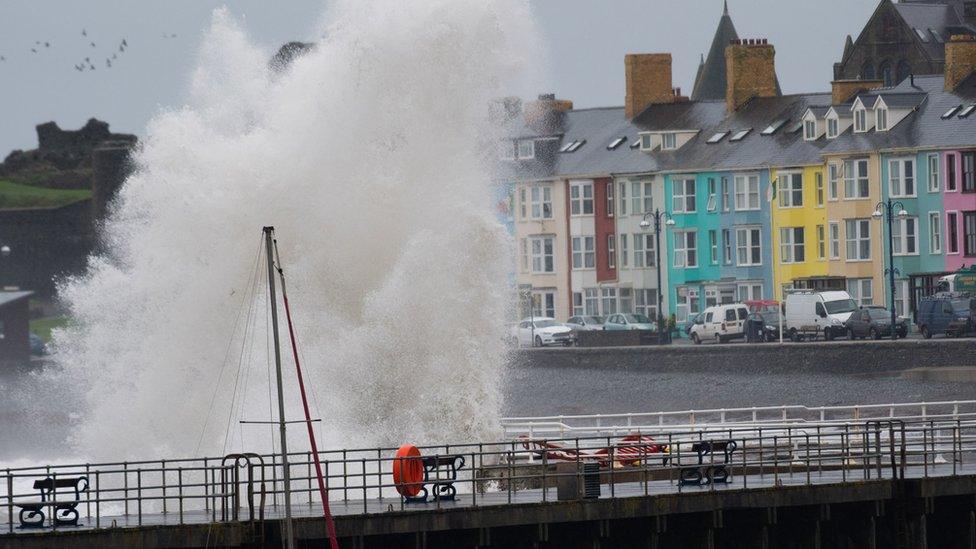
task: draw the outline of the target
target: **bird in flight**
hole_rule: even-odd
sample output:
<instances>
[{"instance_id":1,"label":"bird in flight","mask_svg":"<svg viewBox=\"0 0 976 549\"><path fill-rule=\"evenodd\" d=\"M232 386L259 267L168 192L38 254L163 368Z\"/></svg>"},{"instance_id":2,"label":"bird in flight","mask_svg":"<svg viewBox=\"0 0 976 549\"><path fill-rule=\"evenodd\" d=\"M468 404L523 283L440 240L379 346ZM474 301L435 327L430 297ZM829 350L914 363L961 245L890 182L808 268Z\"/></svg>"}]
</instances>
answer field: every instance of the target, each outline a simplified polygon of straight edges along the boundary
<instances>
[{"instance_id":1,"label":"bird in flight","mask_svg":"<svg viewBox=\"0 0 976 549\"><path fill-rule=\"evenodd\" d=\"M94 48L96 47L96 44L94 42L90 42L91 47Z\"/></svg>"},{"instance_id":2,"label":"bird in flight","mask_svg":"<svg viewBox=\"0 0 976 549\"><path fill-rule=\"evenodd\" d=\"M125 38L123 38L121 44L123 46L128 46L127 42Z\"/></svg>"},{"instance_id":3,"label":"bird in flight","mask_svg":"<svg viewBox=\"0 0 976 549\"><path fill-rule=\"evenodd\" d=\"M0 55L0 62L2 62L6 61L6 58L4 56Z\"/></svg>"},{"instance_id":4,"label":"bird in flight","mask_svg":"<svg viewBox=\"0 0 976 549\"><path fill-rule=\"evenodd\" d=\"M45 48L49 48L50 47L50 43L48 42L44 42L44 44Z\"/></svg>"},{"instance_id":5,"label":"bird in flight","mask_svg":"<svg viewBox=\"0 0 976 549\"><path fill-rule=\"evenodd\" d=\"M112 67L111 60L112 59L106 59L106 64L107 68L111 68Z\"/></svg>"},{"instance_id":6,"label":"bird in flight","mask_svg":"<svg viewBox=\"0 0 976 549\"><path fill-rule=\"evenodd\" d=\"M35 48L31 48L31 52L36 54L37 52L37 50Z\"/></svg>"},{"instance_id":7,"label":"bird in flight","mask_svg":"<svg viewBox=\"0 0 976 549\"><path fill-rule=\"evenodd\" d=\"M85 29L83 29L81 33L82 35L87 37L87 33Z\"/></svg>"}]
</instances>

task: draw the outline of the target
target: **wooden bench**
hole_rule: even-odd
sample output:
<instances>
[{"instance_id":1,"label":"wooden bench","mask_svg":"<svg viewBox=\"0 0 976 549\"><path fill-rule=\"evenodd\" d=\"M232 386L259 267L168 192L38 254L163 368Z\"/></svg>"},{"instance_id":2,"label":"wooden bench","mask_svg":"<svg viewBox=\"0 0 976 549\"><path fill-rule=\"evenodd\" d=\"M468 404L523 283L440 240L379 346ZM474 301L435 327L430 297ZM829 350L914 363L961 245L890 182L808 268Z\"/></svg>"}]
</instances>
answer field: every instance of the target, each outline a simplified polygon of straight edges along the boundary
<instances>
[{"instance_id":1,"label":"wooden bench","mask_svg":"<svg viewBox=\"0 0 976 549\"><path fill-rule=\"evenodd\" d=\"M89 483L87 477L76 477L56 478L48 477L34 482L33 488L40 491L40 501L14 503L21 509L19 515L21 528L43 528L45 520L44 508L54 507L52 521L54 526L78 526L79 514L76 508L81 501L81 495L89 489Z\"/></svg>"},{"instance_id":2,"label":"wooden bench","mask_svg":"<svg viewBox=\"0 0 976 549\"><path fill-rule=\"evenodd\" d=\"M404 498L409 503L428 501L428 497L432 495L434 500L454 500L457 492L454 483L457 479L457 472L465 466L465 458L460 455L441 455L437 456L425 456L420 458L424 469L424 485L417 496ZM427 490L429 484L431 489Z\"/></svg>"},{"instance_id":3,"label":"wooden bench","mask_svg":"<svg viewBox=\"0 0 976 549\"><path fill-rule=\"evenodd\" d=\"M732 456L737 447L737 443L732 440L720 440L718 441L700 441L692 444L692 452L697 455L697 463L693 466L682 466L682 464L675 464L680 467L679 482L683 487L691 485L698 486L714 483L728 483L731 476L727 466L732 462Z\"/></svg>"}]
</instances>

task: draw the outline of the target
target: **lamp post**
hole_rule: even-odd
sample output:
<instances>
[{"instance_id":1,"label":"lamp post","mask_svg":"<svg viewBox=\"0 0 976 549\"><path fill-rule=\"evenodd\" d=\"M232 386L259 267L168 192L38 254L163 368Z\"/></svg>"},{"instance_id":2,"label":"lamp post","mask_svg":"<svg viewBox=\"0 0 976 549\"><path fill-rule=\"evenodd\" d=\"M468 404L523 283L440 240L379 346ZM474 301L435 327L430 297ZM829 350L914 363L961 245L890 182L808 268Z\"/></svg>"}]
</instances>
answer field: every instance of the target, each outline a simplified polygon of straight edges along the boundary
<instances>
[{"instance_id":1,"label":"lamp post","mask_svg":"<svg viewBox=\"0 0 976 549\"><path fill-rule=\"evenodd\" d=\"M876 219L881 219L885 216L887 223L889 251L889 267L885 271L889 276L889 283L891 316L890 323L891 339L895 341L896 337L895 287L894 282L895 267L893 261L893 234L892 229L895 214L899 219L905 219L908 215L902 202L898 201L894 202L889 198L887 201L883 201L878 203L872 217Z\"/></svg>"},{"instance_id":2,"label":"lamp post","mask_svg":"<svg viewBox=\"0 0 976 549\"><path fill-rule=\"evenodd\" d=\"M663 291L661 279L661 268L662 270L660 237L661 233L661 219L665 219L665 226L674 226L675 222L669 213L655 209L655 211L645 213L639 225L642 230L647 230L651 225L650 219L654 220L655 245L656 261L657 288L658 336L658 343L661 344L664 339L664 318L662 310L662 301Z\"/></svg>"}]
</instances>

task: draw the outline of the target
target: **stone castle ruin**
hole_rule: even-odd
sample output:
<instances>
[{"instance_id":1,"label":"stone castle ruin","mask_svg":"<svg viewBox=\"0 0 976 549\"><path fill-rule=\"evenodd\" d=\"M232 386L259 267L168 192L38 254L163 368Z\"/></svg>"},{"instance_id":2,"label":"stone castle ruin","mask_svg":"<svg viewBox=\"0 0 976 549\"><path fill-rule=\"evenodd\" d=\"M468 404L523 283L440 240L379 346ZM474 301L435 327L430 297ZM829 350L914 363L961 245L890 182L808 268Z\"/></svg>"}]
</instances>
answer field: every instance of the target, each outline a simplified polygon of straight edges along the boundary
<instances>
[{"instance_id":1,"label":"stone castle ruin","mask_svg":"<svg viewBox=\"0 0 976 549\"><path fill-rule=\"evenodd\" d=\"M62 130L55 121L37 125L38 145L36 149L12 151L0 165L0 243L11 247L12 252L0 273L0 286L15 286L36 291L42 298L53 296L57 278L83 271L88 256L96 247L98 222L103 218L111 201L128 174L130 152L137 143L136 135L111 133L108 123L92 118L79 130ZM21 196L42 189L44 198L35 204Z\"/></svg>"}]
</instances>

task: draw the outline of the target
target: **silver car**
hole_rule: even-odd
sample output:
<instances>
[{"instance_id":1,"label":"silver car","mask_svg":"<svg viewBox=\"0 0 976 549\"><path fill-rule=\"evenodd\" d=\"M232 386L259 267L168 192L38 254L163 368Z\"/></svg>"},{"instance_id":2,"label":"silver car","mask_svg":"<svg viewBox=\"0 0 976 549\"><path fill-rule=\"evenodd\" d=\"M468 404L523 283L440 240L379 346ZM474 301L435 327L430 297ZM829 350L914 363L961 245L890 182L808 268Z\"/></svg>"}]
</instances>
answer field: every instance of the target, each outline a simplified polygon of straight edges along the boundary
<instances>
[{"instance_id":1,"label":"silver car","mask_svg":"<svg viewBox=\"0 0 976 549\"><path fill-rule=\"evenodd\" d=\"M603 330L605 320L602 316L582 315L580 316L574 316L568 319L565 324L575 331L588 331Z\"/></svg>"}]
</instances>

